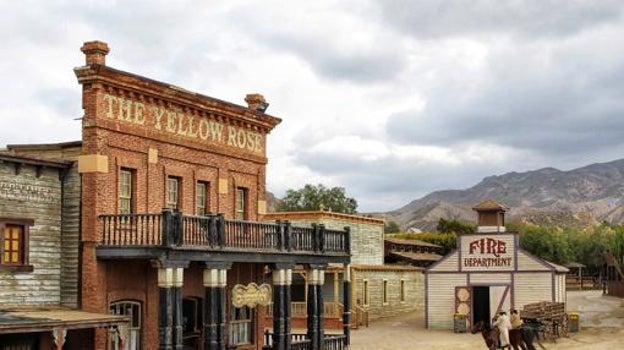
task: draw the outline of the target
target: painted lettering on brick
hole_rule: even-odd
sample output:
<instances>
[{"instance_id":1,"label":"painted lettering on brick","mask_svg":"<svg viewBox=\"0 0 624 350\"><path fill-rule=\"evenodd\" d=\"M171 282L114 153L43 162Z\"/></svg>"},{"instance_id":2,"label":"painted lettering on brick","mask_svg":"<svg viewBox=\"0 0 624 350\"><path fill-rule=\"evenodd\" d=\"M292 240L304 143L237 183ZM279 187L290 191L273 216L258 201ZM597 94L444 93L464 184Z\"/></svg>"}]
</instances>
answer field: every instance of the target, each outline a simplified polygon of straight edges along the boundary
<instances>
[{"instance_id":1,"label":"painted lettering on brick","mask_svg":"<svg viewBox=\"0 0 624 350\"><path fill-rule=\"evenodd\" d=\"M233 126L226 126L219 122L195 116L191 116L178 109L154 105L146 105L145 103L104 93L103 100L106 106L104 116L108 119L136 125L150 127L157 131L179 136L195 140L218 143L259 154L263 154L263 138L260 133Z\"/></svg>"}]
</instances>

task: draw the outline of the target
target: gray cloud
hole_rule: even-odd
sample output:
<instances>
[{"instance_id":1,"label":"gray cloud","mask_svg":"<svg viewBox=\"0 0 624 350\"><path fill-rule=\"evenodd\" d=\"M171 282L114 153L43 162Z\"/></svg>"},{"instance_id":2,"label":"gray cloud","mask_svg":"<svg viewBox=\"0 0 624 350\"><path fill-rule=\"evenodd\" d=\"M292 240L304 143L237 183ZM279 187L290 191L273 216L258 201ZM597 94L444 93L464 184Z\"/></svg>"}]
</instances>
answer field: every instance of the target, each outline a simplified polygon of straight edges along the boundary
<instances>
[{"instance_id":1,"label":"gray cloud","mask_svg":"<svg viewBox=\"0 0 624 350\"><path fill-rule=\"evenodd\" d=\"M549 42L538 47L527 45L517 45L502 53L492 53L489 57L482 75L485 79L470 90L456 84L454 78L442 83L430 94L425 109L398 112L390 117L387 124L387 135L396 142L444 145L450 145L479 140L495 144L531 150L554 155L569 155L579 152L594 152L618 145L624 145L620 130L624 129L624 80L618 78L624 77L624 50L593 43L594 39L590 35L576 39L575 45L564 42ZM624 34L620 29L605 33L601 32L596 33L613 39Z\"/></svg>"},{"instance_id":2,"label":"gray cloud","mask_svg":"<svg viewBox=\"0 0 624 350\"><path fill-rule=\"evenodd\" d=\"M493 35L508 34L526 37L563 36L572 35L589 27L618 20L622 12L622 3L616 0L604 1L562 0L519 1L497 0L473 0L469 1L457 0L440 1L422 0L389 0L378 2L382 21L408 35L426 39L454 36L468 36L476 34Z\"/></svg>"}]
</instances>

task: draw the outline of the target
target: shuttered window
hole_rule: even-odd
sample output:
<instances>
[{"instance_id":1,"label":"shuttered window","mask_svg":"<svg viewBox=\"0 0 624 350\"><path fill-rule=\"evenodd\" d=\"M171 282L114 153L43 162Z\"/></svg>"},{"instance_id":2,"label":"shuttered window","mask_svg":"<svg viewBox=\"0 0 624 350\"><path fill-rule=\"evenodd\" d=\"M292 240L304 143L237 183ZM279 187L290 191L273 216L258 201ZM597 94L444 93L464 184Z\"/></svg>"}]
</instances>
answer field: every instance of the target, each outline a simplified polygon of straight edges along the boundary
<instances>
[{"instance_id":1,"label":"shuttered window","mask_svg":"<svg viewBox=\"0 0 624 350\"><path fill-rule=\"evenodd\" d=\"M2 265L25 265L27 261L26 254L27 256L26 246L27 238L26 240L27 232L26 226L13 224L5 224L1 226L2 230L2 239L1 262Z\"/></svg>"}]
</instances>

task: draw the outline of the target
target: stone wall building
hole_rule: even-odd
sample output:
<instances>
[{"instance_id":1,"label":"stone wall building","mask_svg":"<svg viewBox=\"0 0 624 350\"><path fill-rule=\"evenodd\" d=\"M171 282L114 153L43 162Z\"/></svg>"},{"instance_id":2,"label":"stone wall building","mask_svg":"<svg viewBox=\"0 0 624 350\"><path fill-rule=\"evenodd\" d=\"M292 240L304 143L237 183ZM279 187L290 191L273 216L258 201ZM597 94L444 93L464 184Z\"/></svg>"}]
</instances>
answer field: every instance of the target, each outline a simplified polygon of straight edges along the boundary
<instances>
[{"instance_id":1,"label":"stone wall building","mask_svg":"<svg viewBox=\"0 0 624 350\"><path fill-rule=\"evenodd\" d=\"M351 262L349 279L351 283L350 308L353 312L354 326L358 323L370 319L392 316L417 310L423 310L424 290L423 268L408 266L401 266L394 264L384 264L384 221L379 219L361 216L323 211L311 211L309 212L287 212L271 213L264 216L264 220L278 220L287 221L296 225L319 225L329 229L349 228L351 239ZM345 277L341 270L334 275L326 274L325 300L339 302L336 293L343 293L338 286L335 291L331 288L332 284L340 286ZM305 278L302 278L299 283L305 283Z\"/></svg>"}]
</instances>

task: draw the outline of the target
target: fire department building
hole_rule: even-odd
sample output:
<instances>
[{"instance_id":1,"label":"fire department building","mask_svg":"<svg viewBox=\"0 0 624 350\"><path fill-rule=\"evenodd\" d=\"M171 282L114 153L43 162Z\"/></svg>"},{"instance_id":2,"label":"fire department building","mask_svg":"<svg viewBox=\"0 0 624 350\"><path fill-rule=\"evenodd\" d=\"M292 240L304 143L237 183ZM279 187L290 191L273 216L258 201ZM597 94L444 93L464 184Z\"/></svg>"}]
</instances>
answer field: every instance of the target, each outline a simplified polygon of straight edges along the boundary
<instances>
[{"instance_id":1,"label":"fire department building","mask_svg":"<svg viewBox=\"0 0 624 350\"><path fill-rule=\"evenodd\" d=\"M508 311L513 308L520 310L527 304L544 301L559 302L566 302L565 277L568 269L535 257L519 248L519 236L517 232L508 232L505 228L505 213L508 208L493 200L486 200L473 208L477 213L477 232L473 234L465 234L458 237L457 249L449 254L425 271L426 324L428 328L445 329L453 329L453 318L455 314L465 315L468 324L473 324L480 320L489 320L500 311Z\"/></svg>"},{"instance_id":2,"label":"fire department building","mask_svg":"<svg viewBox=\"0 0 624 350\"><path fill-rule=\"evenodd\" d=\"M86 56L86 65L74 69L82 90L82 141L55 145L8 145L9 152L34 157L74 161L76 165L68 170L78 180L66 185L78 194L74 204L79 208L80 219L74 233L79 238L77 303L83 311L126 316L116 322L130 321L128 327L96 327L92 333L94 349L292 349L296 339L311 350L330 345L337 349L348 345L350 314L348 310L343 313L344 335L325 335L323 319L323 287L327 265L340 265L348 275L350 259L349 229L335 230L317 226L298 227L287 222L269 223L261 221L266 209L265 195L266 139L271 131L281 120L264 113L268 105L259 94L247 95L245 107L233 104L115 69L106 65L105 58L109 50L106 42L86 42L81 49ZM292 272L296 268L307 273L307 328L301 338L292 334L290 315ZM350 305L350 283L347 277L342 287L343 305Z\"/></svg>"}]
</instances>

